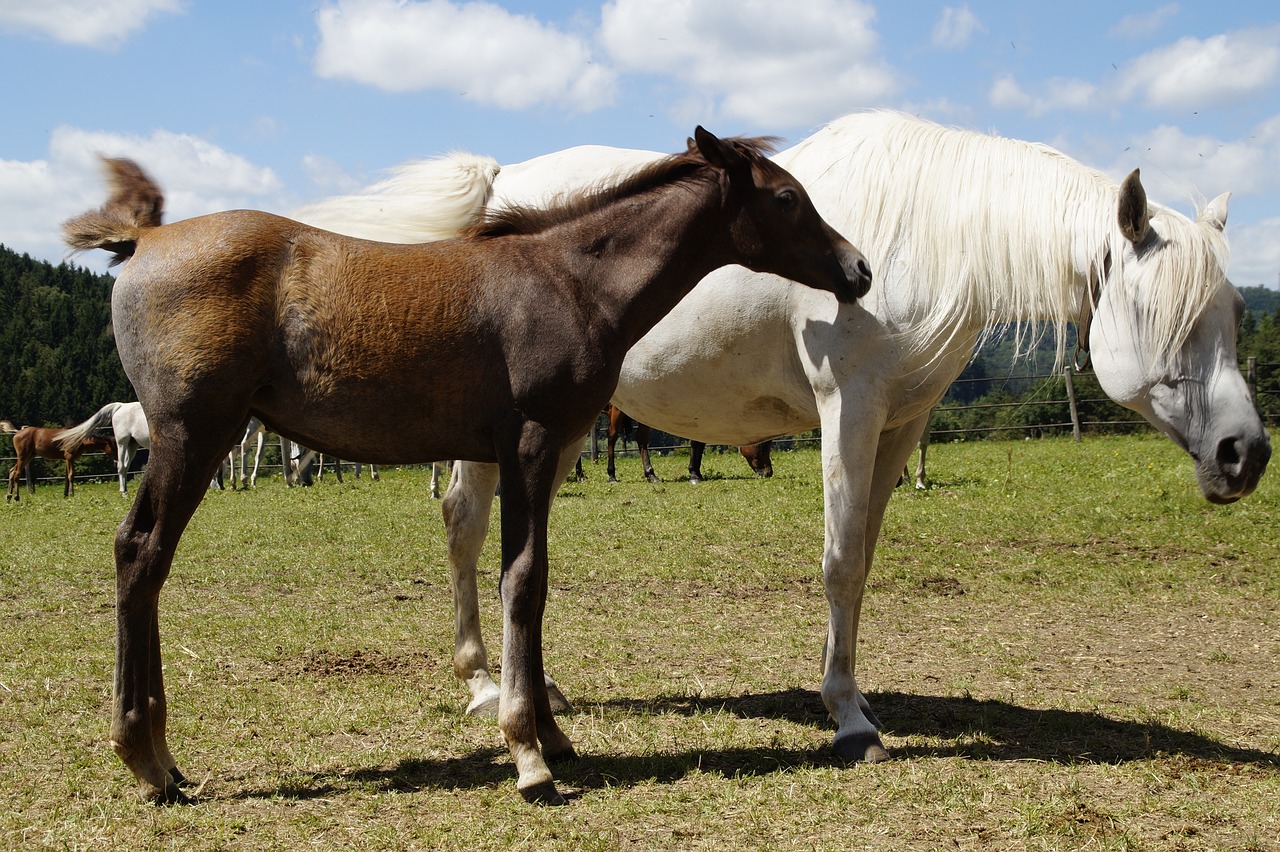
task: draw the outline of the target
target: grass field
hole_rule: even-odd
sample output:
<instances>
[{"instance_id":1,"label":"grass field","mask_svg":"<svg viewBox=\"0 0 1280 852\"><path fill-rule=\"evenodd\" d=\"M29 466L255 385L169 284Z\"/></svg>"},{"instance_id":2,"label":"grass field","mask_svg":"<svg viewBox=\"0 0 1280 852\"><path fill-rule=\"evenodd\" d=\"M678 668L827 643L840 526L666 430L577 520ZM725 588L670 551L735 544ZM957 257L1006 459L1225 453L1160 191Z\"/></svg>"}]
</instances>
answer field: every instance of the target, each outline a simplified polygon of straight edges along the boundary
<instances>
[{"instance_id":1,"label":"grass field","mask_svg":"<svg viewBox=\"0 0 1280 852\"><path fill-rule=\"evenodd\" d=\"M2 848L285 849L1280 849L1280 488L1274 472L1248 500L1217 508L1199 498L1188 459L1164 439L1141 436L939 445L931 451L931 490L900 489L890 507L863 617L858 672L895 760L844 767L830 759L831 726L817 692L826 609L821 580L821 480L816 451L778 454L774 480L754 480L739 457L709 455L704 485L642 483L636 460L620 461L621 484L608 486L601 466L561 492L553 518L547 664L576 706L562 721L583 759L554 769L570 805L557 809L525 806L494 721L461 716L468 694L451 672L452 622L439 504L427 498L426 471L383 471L383 479L286 490L277 477L246 493L210 493L187 533L161 603L172 743L183 771L202 788L193 807L144 806L107 742L114 633L112 535L125 507L112 482L81 486L69 501L52 485L4 510L0 533L0 838ZM491 651L498 651L497 545L491 534L480 581ZM660 474L675 478L684 459L655 459Z\"/></svg>"}]
</instances>

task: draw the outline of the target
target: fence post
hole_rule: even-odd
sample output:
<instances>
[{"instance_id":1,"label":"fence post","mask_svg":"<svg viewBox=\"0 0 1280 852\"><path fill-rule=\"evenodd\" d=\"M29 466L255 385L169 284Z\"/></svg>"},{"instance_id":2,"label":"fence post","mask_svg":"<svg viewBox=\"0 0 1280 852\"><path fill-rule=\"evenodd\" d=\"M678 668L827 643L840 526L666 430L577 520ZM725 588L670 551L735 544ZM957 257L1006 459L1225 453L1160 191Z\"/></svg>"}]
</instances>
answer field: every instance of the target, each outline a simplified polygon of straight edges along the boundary
<instances>
[{"instance_id":1,"label":"fence post","mask_svg":"<svg viewBox=\"0 0 1280 852\"><path fill-rule=\"evenodd\" d=\"M1071 365L1064 366L1064 378L1073 430L1073 440L1078 443L1082 440L1081 428L1079 418L1073 383L1073 369Z\"/></svg>"},{"instance_id":2,"label":"fence post","mask_svg":"<svg viewBox=\"0 0 1280 852\"><path fill-rule=\"evenodd\" d=\"M1257 405L1257 361L1256 357L1252 356L1247 359L1247 374L1246 378L1252 401Z\"/></svg>"}]
</instances>

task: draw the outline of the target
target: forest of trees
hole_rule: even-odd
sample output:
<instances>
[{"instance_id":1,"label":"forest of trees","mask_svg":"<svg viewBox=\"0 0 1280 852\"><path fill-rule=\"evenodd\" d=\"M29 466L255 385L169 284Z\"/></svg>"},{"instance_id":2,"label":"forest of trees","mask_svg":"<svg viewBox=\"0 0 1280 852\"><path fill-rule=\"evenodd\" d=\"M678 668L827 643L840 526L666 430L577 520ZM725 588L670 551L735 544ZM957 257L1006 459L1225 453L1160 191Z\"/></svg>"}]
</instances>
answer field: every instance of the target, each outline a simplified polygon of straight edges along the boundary
<instances>
[{"instance_id":1,"label":"forest of trees","mask_svg":"<svg viewBox=\"0 0 1280 852\"><path fill-rule=\"evenodd\" d=\"M17 425L66 426L80 422L108 401L133 399L131 390L117 356L110 328L110 297L113 278L64 263L56 266L0 247L0 419L8 419Z\"/></svg>"},{"instance_id":2,"label":"forest of trees","mask_svg":"<svg viewBox=\"0 0 1280 852\"><path fill-rule=\"evenodd\" d=\"M0 245L0 418L21 425L67 426L80 422L107 402L135 398L116 354L110 326L110 299L113 277L65 264L54 265L18 254ZM997 335L971 362L933 417L934 430L1060 424L1069 421L1063 377L1042 378L1053 368L1052 342L1048 341L1028 357L1014 359L1010 334ZM1267 365L1280 364L1280 291L1262 287L1242 288L1248 309L1241 327L1239 355L1242 366L1252 355L1259 362L1259 405L1272 425L1280 423L1280 370ZM1076 376L1074 385L1082 421L1113 421L1135 417L1107 400L1090 373ZM654 434L653 446L669 445L666 435ZM4 440L0 453L12 452ZM957 409L956 405L989 407ZM1017 406L997 407L1013 401Z\"/></svg>"}]
</instances>

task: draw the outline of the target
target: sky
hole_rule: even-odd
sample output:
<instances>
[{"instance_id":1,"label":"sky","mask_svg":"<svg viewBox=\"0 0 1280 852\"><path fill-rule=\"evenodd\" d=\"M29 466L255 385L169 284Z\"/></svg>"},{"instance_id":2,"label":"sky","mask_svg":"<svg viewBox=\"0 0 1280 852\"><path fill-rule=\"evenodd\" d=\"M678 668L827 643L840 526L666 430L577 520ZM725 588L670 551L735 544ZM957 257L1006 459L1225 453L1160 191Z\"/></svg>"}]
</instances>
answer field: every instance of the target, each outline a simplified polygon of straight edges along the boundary
<instances>
[{"instance_id":1,"label":"sky","mask_svg":"<svg viewBox=\"0 0 1280 852\"><path fill-rule=\"evenodd\" d=\"M699 123L720 135L776 135L794 144L835 118L860 109L888 106L951 125L1046 143L1118 179L1138 167L1150 197L1188 214L1223 191L1232 191L1227 232L1232 248L1229 274L1236 285L1280 287L1280 5L1271 0L1204 2L941 3L846 0L609 0L605 2L415 0L0 0L0 81L6 106L0 128L0 245L57 263L68 258L58 235L61 221L106 200L98 154L133 157L158 180L166 194L169 221L240 206L283 213L324 197L358 190L404 162L464 149L512 163L584 143L676 152ZM101 252L74 257L76 264L105 270L106 254Z\"/></svg>"}]
</instances>

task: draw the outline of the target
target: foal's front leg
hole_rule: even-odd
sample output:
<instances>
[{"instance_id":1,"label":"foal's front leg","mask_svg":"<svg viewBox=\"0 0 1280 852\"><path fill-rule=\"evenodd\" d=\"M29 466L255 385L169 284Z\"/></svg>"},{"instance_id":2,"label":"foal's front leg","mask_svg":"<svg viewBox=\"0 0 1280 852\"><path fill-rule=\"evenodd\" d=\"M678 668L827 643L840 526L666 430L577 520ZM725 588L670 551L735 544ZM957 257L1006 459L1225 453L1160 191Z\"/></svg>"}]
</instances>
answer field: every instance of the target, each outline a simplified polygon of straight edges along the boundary
<instances>
[{"instance_id":1,"label":"foal's front leg","mask_svg":"<svg viewBox=\"0 0 1280 852\"><path fill-rule=\"evenodd\" d=\"M500 588L504 614L503 671L498 722L519 772L518 789L528 801L563 804L545 760L577 758L570 739L560 729L551 710L544 678L542 628L549 574L547 538L548 519L560 461L559 452L540 423L526 421L520 424L516 446L500 448L500 466L503 482L501 497L502 569Z\"/></svg>"},{"instance_id":2,"label":"foal's front leg","mask_svg":"<svg viewBox=\"0 0 1280 852\"><path fill-rule=\"evenodd\" d=\"M472 697L465 712L470 715L497 715L501 691L490 673L486 646L481 632L477 582L478 561L490 523L491 509L499 478L497 464L456 461L441 505L447 536L448 557L455 614L454 673L467 685ZM553 679L544 672L544 678L553 712L567 712L573 708ZM556 491L572 470L581 454L576 444L562 454L556 476Z\"/></svg>"}]
</instances>

